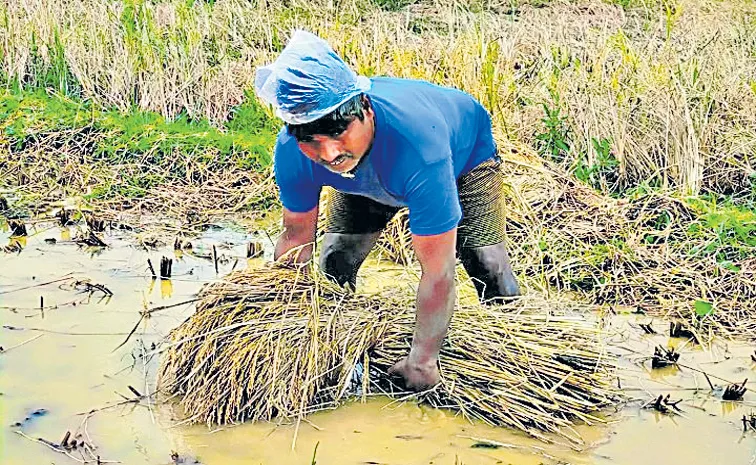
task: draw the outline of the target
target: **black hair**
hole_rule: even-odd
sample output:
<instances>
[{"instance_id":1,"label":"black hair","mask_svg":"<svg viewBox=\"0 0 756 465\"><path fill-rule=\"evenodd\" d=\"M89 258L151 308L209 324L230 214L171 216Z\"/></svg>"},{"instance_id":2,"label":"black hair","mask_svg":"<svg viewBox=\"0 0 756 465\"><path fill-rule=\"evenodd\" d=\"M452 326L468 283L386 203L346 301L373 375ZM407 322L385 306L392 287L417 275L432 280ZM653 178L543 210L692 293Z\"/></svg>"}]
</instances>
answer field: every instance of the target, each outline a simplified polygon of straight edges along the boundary
<instances>
[{"instance_id":1,"label":"black hair","mask_svg":"<svg viewBox=\"0 0 756 465\"><path fill-rule=\"evenodd\" d=\"M329 137L335 137L343 133L352 122L356 119L364 121L365 113L370 107L370 103L367 97L363 94L359 94L343 103L336 109L330 113L312 122L296 125L291 124L287 125L287 132L300 142L308 142L312 141L314 135L321 135Z\"/></svg>"}]
</instances>

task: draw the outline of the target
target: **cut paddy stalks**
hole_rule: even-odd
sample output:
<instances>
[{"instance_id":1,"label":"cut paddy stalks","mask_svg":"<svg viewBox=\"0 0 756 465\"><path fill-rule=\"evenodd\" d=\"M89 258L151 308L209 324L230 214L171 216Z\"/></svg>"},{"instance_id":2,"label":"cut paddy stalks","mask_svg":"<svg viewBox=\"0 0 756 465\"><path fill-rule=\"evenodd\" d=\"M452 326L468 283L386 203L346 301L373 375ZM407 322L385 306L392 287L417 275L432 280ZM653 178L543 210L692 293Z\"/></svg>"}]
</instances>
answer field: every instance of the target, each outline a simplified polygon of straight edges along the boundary
<instances>
[{"instance_id":1,"label":"cut paddy stalks","mask_svg":"<svg viewBox=\"0 0 756 465\"><path fill-rule=\"evenodd\" d=\"M182 409L192 421L221 424L270 419L280 417L300 419L313 412L338 405L357 394L385 394L398 399L409 398L387 375L387 370L409 351L415 321L413 292L393 289L371 294L351 294L332 284L312 268L289 269L278 264L232 274L222 281L205 286L196 313L171 333L158 375L160 392L169 396L178 395ZM603 411L621 400L615 387L614 357L604 352L599 327L568 302L544 300L536 296L528 296L501 306L458 305L440 359L441 384L419 395L417 400L456 411L468 418L520 430L543 440L564 439L578 449L583 441L574 428L576 423L603 423Z\"/></svg>"}]
</instances>

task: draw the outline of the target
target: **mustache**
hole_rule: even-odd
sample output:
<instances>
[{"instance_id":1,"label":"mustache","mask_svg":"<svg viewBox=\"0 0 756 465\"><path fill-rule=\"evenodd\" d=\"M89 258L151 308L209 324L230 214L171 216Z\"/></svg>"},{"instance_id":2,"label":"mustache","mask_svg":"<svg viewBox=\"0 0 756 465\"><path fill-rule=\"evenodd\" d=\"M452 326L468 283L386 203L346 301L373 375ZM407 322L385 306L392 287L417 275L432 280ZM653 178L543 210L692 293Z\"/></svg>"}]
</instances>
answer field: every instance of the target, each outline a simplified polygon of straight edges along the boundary
<instances>
[{"instance_id":1,"label":"mustache","mask_svg":"<svg viewBox=\"0 0 756 465\"><path fill-rule=\"evenodd\" d=\"M330 165L335 164L342 161L355 158L353 154L347 153L342 153L337 156L333 161L334 162L329 162L325 160L321 159L320 163L327 166Z\"/></svg>"}]
</instances>

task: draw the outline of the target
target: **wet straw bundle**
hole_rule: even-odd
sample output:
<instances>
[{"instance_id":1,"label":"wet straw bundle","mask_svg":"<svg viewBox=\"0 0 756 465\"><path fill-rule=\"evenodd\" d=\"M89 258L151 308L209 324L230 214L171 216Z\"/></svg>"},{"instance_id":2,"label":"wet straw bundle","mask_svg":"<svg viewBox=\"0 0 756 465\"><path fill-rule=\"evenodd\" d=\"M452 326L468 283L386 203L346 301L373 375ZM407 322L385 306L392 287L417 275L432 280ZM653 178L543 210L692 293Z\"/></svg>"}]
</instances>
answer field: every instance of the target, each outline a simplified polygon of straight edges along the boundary
<instances>
[{"instance_id":1,"label":"wet straw bundle","mask_svg":"<svg viewBox=\"0 0 756 465\"><path fill-rule=\"evenodd\" d=\"M204 288L195 314L172 332L161 367L159 383L164 393L177 395L190 421L225 424L249 420L267 420L275 417L300 418L308 413L335 406L361 391L363 395L384 393L395 397L407 395L398 391L385 371L408 352L414 327L414 293L394 288L374 294L349 294L311 270L304 272L276 266L233 273L223 281ZM447 407L493 425L511 426L547 441L549 431L567 439L572 446L579 446L582 440L573 428L575 420L591 423L602 422L600 411L616 402L612 357L602 351L601 334L596 324L571 311L566 304L526 296L514 303L500 306L458 305L440 360L442 384L419 397L436 407Z\"/></svg>"}]
</instances>

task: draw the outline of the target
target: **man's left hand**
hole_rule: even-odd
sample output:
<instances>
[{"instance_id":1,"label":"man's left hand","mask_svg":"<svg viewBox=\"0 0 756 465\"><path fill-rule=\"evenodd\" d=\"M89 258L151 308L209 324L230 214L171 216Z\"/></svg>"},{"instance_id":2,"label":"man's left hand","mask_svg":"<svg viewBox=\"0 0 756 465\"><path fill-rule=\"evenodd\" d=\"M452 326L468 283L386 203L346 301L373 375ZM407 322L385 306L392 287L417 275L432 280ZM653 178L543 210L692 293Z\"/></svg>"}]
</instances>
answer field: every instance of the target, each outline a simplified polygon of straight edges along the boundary
<instances>
[{"instance_id":1,"label":"man's left hand","mask_svg":"<svg viewBox=\"0 0 756 465\"><path fill-rule=\"evenodd\" d=\"M440 382L440 376L436 359L434 358L422 363L413 359L411 354L404 358L391 367L388 372L390 375L394 374L402 376L405 381L406 387L415 391L422 391L430 388Z\"/></svg>"}]
</instances>

